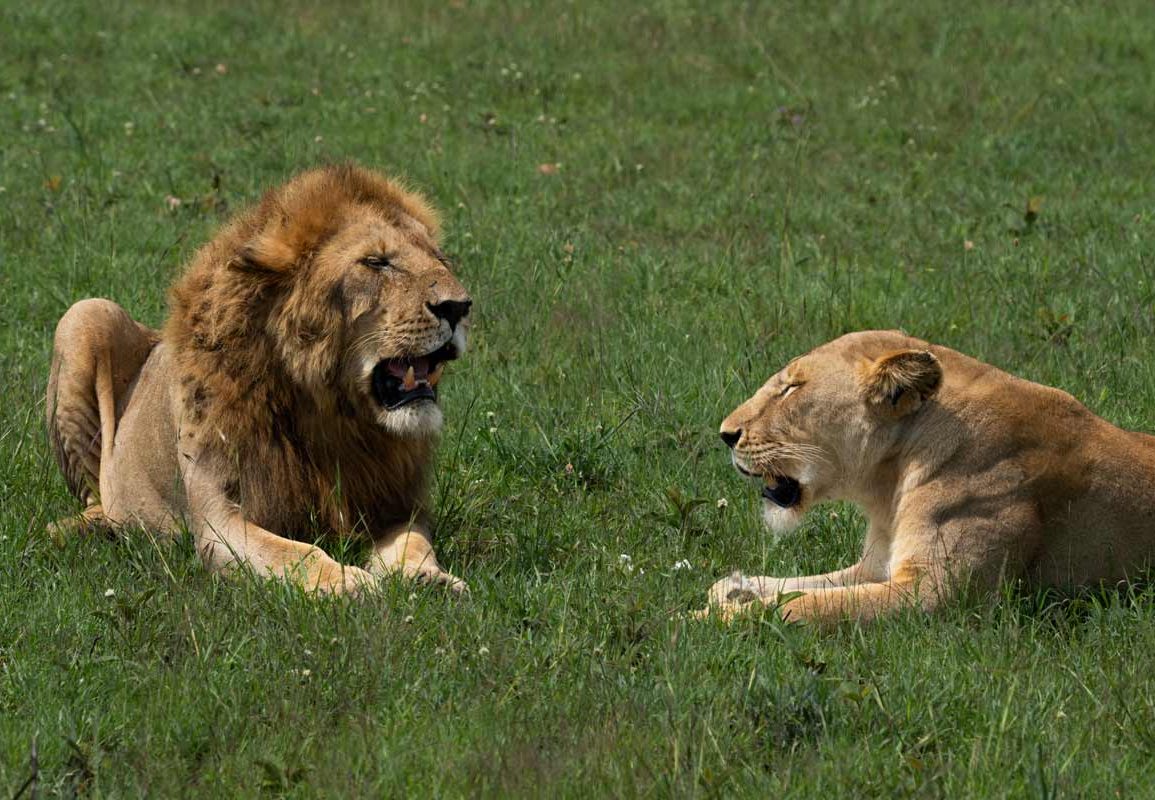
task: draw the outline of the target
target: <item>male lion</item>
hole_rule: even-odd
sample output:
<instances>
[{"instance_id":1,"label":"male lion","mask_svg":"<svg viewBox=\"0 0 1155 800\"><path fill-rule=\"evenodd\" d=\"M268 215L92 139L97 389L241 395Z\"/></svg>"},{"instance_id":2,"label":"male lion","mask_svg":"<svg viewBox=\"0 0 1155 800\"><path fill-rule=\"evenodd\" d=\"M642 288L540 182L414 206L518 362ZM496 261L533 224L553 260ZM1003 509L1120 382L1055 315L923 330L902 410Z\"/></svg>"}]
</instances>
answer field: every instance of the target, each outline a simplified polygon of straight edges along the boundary
<instances>
[{"instance_id":1,"label":"male lion","mask_svg":"<svg viewBox=\"0 0 1155 800\"><path fill-rule=\"evenodd\" d=\"M753 603L778 604L785 617L828 624L848 617L867 620L907 603L930 611L950 601L965 584L988 590L1004 578L1023 578L1038 585L1063 588L1121 581L1152 564L1155 553L1155 437L1121 430L1098 417L1065 392L1020 379L957 352L894 332L870 331L848 334L793 360L721 423L721 437L731 449L735 468L762 483L765 522L777 534L791 530L809 506L827 499L846 499L861 505L870 521L859 563L824 575L787 578L730 576L711 587L708 600L727 618Z\"/></svg>"},{"instance_id":2,"label":"male lion","mask_svg":"<svg viewBox=\"0 0 1155 800\"><path fill-rule=\"evenodd\" d=\"M438 248L439 218L423 198L392 181L354 165L303 172L227 224L193 259L171 291L169 320L159 333L134 321L120 306L92 298L74 304L57 325L47 397L47 419L53 450L71 491L87 508L60 528L139 525L171 534L187 525L207 566L218 571L246 563L260 574L288 577L309 589L342 594L371 588L379 574L396 572L464 590L465 584L438 566L426 522L426 483L436 436L443 421L436 394L444 364L462 354L470 299ZM367 570L342 565L315 546L280 534L308 537L318 533L367 534L374 542Z\"/></svg>"}]
</instances>

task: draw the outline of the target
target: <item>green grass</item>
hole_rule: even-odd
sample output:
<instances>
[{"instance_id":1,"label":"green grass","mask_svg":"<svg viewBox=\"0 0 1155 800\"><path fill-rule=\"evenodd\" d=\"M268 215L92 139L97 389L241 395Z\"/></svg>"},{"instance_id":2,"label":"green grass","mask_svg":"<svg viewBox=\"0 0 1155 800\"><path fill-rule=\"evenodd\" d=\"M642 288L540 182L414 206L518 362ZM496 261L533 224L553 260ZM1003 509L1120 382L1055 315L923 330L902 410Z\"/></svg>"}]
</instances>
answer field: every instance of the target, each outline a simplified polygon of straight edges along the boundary
<instances>
[{"instance_id":1,"label":"green grass","mask_svg":"<svg viewBox=\"0 0 1155 800\"><path fill-rule=\"evenodd\" d=\"M818 508L795 537L777 543L759 528L753 492L734 475L715 433L720 419L788 358L849 329L897 326L1070 391L1113 422L1142 428L1155 421L1155 175L1155 11L1149 3L855 2L502 2L310 4L8 2L0 9L0 793L15 794L38 767L27 795L557 796L986 797L1151 797L1155 726L1155 592L1052 601L1010 587L1001 605L973 600L932 619L912 615L828 634L763 620L724 626L675 620L730 568L784 575L832 569L854 558L863 522L850 507ZM42 400L53 324L73 300L107 295L151 325L163 320L166 288L194 248L228 215L301 167L348 158L408 176L446 211L447 245L476 301L472 348L446 382L447 429L437 471L439 553L474 589L466 603L397 583L367 602L312 601L278 584L211 579L187 542L76 540L53 546L43 526L74 508L46 448ZM706 500L681 513L669 496Z\"/></svg>"}]
</instances>

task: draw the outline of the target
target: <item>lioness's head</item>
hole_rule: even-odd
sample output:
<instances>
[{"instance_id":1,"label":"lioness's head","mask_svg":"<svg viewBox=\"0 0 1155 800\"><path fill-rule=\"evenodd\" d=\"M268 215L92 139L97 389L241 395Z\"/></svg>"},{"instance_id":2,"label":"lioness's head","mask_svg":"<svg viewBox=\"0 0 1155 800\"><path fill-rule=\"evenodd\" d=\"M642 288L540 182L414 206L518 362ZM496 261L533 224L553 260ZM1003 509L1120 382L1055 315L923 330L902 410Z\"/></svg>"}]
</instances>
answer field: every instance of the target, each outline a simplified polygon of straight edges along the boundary
<instances>
[{"instance_id":1,"label":"lioness's head","mask_svg":"<svg viewBox=\"0 0 1155 800\"><path fill-rule=\"evenodd\" d=\"M249 224L251 231L233 263L234 269L266 276L271 307L265 327L276 345L288 376L313 395L322 410L331 404L335 414L362 416L401 436L425 436L438 432L443 419L436 399L444 365L464 353L471 298L450 270L450 263L438 247L439 225L436 214L421 196L375 173L349 165L305 172L265 197Z\"/></svg>"},{"instance_id":2,"label":"lioness's head","mask_svg":"<svg viewBox=\"0 0 1155 800\"><path fill-rule=\"evenodd\" d=\"M869 331L845 335L789 362L751 397L724 420L719 433L731 452L736 470L762 483L763 515L768 528L779 534L794 530L808 506L827 499L858 499L866 495L868 485L885 466L904 430L933 396L942 382L942 368L926 343L892 331Z\"/></svg>"}]
</instances>

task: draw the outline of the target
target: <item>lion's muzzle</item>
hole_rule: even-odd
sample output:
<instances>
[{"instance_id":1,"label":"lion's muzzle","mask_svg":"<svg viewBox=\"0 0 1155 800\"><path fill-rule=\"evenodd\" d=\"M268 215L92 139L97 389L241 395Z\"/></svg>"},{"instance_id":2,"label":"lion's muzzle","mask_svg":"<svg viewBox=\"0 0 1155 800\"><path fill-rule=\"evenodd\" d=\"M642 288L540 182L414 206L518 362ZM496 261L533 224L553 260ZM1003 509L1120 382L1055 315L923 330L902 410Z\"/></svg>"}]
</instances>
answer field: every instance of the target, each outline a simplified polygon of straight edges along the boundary
<instances>
[{"instance_id":1,"label":"lion's muzzle","mask_svg":"<svg viewBox=\"0 0 1155 800\"><path fill-rule=\"evenodd\" d=\"M428 401L437 402L437 385L440 381L445 362L457 358L458 352L452 340L435 351L423 356L389 358L380 360L374 367L370 377L372 394L378 403L387 410L394 410L415 402Z\"/></svg>"}]
</instances>

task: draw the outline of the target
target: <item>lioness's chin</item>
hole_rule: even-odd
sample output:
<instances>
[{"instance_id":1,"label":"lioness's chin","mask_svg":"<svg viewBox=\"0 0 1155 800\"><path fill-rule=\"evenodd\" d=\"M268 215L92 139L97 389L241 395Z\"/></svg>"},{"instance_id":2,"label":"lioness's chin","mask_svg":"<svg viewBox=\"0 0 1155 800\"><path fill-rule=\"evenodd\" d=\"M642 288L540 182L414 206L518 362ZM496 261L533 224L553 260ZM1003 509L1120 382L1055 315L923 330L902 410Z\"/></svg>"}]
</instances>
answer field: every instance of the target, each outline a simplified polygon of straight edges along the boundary
<instances>
[{"instance_id":1,"label":"lioness's chin","mask_svg":"<svg viewBox=\"0 0 1155 800\"><path fill-rule=\"evenodd\" d=\"M762 503L763 507L762 515L765 526L776 536L785 536L795 531L800 524L804 513L800 505L795 505L788 507L784 507L765 498Z\"/></svg>"},{"instance_id":2,"label":"lioness's chin","mask_svg":"<svg viewBox=\"0 0 1155 800\"><path fill-rule=\"evenodd\" d=\"M443 425L443 415L440 407L434 400L419 400L394 409L380 408L377 414L378 423L387 430L399 436L410 438L417 438L433 436L439 434Z\"/></svg>"}]
</instances>

